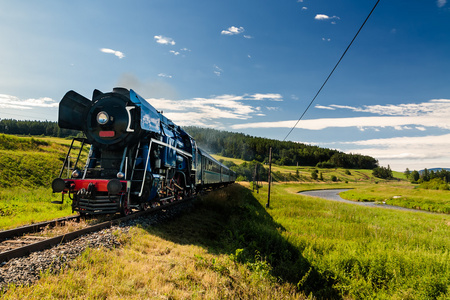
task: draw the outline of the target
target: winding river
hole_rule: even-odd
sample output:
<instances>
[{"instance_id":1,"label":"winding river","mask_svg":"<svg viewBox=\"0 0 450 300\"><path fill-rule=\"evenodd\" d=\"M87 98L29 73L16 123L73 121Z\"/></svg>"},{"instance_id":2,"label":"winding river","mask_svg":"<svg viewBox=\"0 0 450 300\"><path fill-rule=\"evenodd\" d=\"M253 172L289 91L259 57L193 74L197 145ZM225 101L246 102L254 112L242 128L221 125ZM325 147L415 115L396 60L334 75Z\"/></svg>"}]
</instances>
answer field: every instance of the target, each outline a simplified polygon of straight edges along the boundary
<instances>
[{"instance_id":1,"label":"winding river","mask_svg":"<svg viewBox=\"0 0 450 300\"><path fill-rule=\"evenodd\" d=\"M362 202L347 200L340 197L339 193L350 190L351 189L329 189L327 190L316 190L299 192L298 194L308 196L317 197L325 199L330 200L347 203L363 206L372 207L376 207L388 209L402 210L407 211L417 212L430 213L435 213L432 212L407 208L396 206L379 203L371 202Z\"/></svg>"}]
</instances>

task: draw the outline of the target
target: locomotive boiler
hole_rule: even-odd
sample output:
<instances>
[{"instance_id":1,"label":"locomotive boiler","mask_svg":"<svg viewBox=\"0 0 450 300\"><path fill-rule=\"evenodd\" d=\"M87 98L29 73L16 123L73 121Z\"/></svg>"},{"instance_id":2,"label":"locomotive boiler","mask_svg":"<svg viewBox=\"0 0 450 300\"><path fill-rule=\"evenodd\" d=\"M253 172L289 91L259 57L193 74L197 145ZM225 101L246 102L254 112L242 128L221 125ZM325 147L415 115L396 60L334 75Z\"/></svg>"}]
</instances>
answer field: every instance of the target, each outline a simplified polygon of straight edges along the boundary
<instances>
[{"instance_id":1,"label":"locomotive boiler","mask_svg":"<svg viewBox=\"0 0 450 300\"><path fill-rule=\"evenodd\" d=\"M53 193L62 193L62 202L66 194L72 200L72 210L84 214L105 214L119 212L124 215L130 214L133 210L141 210L189 197L202 189L225 185L235 181L235 173L209 155L204 151L197 147L195 140L181 128L168 119L143 98L133 91L123 88L114 88L112 92L103 93L95 89L91 100L73 91L68 91L59 104L58 124L60 128L78 130L85 135L81 138L74 138L66 156L58 178L52 182Z\"/></svg>"}]
</instances>

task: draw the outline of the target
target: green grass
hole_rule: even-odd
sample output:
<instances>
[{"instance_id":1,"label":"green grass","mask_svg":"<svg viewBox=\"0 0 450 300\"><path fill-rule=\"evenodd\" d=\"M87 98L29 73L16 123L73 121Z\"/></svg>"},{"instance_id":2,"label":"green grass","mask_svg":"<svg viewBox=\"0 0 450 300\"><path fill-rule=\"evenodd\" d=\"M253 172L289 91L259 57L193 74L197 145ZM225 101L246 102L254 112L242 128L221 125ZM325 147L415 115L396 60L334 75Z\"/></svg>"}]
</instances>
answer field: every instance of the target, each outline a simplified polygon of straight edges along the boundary
<instances>
[{"instance_id":1,"label":"green grass","mask_svg":"<svg viewBox=\"0 0 450 300\"><path fill-rule=\"evenodd\" d=\"M434 299L438 298L447 299L450 295L450 216L386 210L375 208L370 208L301 196L294 194L295 186L289 185L274 185L269 214L286 229L281 235L300 250L303 256L326 278L335 280L334 287L342 294L357 299ZM262 206L267 200L267 194L264 190L256 195Z\"/></svg>"},{"instance_id":2,"label":"green grass","mask_svg":"<svg viewBox=\"0 0 450 300\"><path fill-rule=\"evenodd\" d=\"M307 296L323 299L448 299L450 295L450 216L370 208L297 195L299 184L279 184L273 186L270 209L266 209L267 193L266 187L257 194L237 185L210 194L199 201L195 209L169 222L150 228L136 228L121 237L125 247L109 251L89 250L59 275L47 274L38 284L29 288L14 287L3 297L19 299L25 296L29 298L165 298L176 299L199 298L215 299L226 298L259 299L301 299Z\"/></svg>"},{"instance_id":3,"label":"green grass","mask_svg":"<svg viewBox=\"0 0 450 300\"><path fill-rule=\"evenodd\" d=\"M238 185L209 194L198 202L194 210L170 222L149 228L135 228L128 234L121 236L124 247L109 251L89 250L59 275L46 274L38 284L29 288L12 287L4 298L20 299L25 298L160 298L183 299L191 298L296 299L308 296L326 299L450 299L450 216L443 214L428 214L370 208L297 195L300 190L332 188L354 188L343 196L358 201L385 201L390 204L430 210L447 211L447 191L416 189L405 181L387 181L374 178L369 170L358 170L322 169L324 180L311 180L312 167L300 167L299 171L301 183L273 184L270 209L265 209L267 198L267 184L257 193ZM63 207L49 203L53 200L59 200L60 195L50 198L49 182L58 171L66 146L59 143L36 143L29 149L27 141L17 140L24 145L11 150L0 150L0 228L7 228L70 214L70 205L67 200ZM273 170L279 181L296 172L297 168L273 166ZM329 181L332 175L339 178L338 182Z\"/></svg>"},{"instance_id":4,"label":"green grass","mask_svg":"<svg viewBox=\"0 0 450 300\"><path fill-rule=\"evenodd\" d=\"M52 194L51 187L52 180L57 177L67 150L67 145L52 142L52 139L39 139L27 137L19 137L1 134L0 137L0 230L8 229L19 226L57 218L71 214L71 206L67 198L63 206L50 203L56 200L60 201L61 194Z\"/></svg>"},{"instance_id":5,"label":"green grass","mask_svg":"<svg viewBox=\"0 0 450 300\"><path fill-rule=\"evenodd\" d=\"M7 190L4 189L0 190L0 230L10 229L18 226L30 224L67 216L72 214L71 202L66 198L63 205L53 204L51 202L61 200L61 194L52 194L51 188L38 187L28 190L24 190L18 187L14 187Z\"/></svg>"}]
</instances>

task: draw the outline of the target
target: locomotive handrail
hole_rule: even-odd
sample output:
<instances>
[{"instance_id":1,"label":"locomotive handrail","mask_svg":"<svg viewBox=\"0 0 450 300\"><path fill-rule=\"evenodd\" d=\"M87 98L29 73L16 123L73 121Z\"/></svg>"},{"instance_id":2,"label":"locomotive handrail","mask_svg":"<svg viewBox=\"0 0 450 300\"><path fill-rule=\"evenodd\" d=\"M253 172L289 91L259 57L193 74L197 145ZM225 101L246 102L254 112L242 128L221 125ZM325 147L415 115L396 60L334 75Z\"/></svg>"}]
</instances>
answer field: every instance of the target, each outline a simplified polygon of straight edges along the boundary
<instances>
[{"instance_id":1,"label":"locomotive handrail","mask_svg":"<svg viewBox=\"0 0 450 300\"><path fill-rule=\"evenodd\" d=\"M177 152L178 152L183 155L187 157L191 157L192 159L192 154L189 154L189 153L185 151L175 147L167 143L162 142L155 139L151 139L151 141L155 142L157 144L168 147L169 148L173 149Z\"/></svg>"},{"instance_id":2,"label":"locomotive handrail","mask_svg":"<svg viewBox=\"0 0 450 300\"><path fill-rule=\"evenodd\" d=\"M69 151L68 151L66 156L62 167L59 174L59 178L61 178L64 170L69 159L70 153L73 147L74 142L77 141L82 142L82 146L81 146L79 154L76 161L75 165L75 167L81 154L82 149L86 140L85 138L73 138L70 146Z\"/></svg>"}]
</instances>

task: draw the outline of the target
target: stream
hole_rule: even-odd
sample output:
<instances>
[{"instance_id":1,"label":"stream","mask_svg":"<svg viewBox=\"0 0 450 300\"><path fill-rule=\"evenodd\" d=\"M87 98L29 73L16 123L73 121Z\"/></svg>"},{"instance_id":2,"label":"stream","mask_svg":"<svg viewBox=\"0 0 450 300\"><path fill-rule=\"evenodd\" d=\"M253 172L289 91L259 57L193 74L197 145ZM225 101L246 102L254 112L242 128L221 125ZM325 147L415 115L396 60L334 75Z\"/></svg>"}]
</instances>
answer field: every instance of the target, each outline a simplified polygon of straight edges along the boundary
<instances>
[{"instance_id":1,"label":"stream","mask_svg":"<svg viewBox=\"0 0 450 300\"><path fill-rule=\"evenodd\" d=\"M298 194L308 196L317 197L325 199L330 200L347 203L363 206L372 207L376 207L388 209L392 209L408 211L416 212L431 213L435 213L432 212L421 210L406 208L398 206L389 205L381 203L369 202L362 202L347 200L340 197L339 193L350 190L351 189L329 189L327 190L315 190L299 192Z\"/></svg>"}]
</instances>

